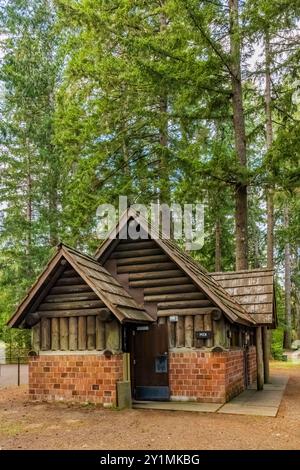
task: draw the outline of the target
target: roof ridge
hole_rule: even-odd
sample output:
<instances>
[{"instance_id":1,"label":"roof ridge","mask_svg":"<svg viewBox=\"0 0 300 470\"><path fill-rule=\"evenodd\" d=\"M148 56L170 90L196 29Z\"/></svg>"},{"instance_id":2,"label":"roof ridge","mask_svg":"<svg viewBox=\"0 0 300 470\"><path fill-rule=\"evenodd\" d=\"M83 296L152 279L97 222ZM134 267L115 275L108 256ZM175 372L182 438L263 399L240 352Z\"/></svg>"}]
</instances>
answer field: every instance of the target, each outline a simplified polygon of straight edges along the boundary
<instances>
[{"instance_id":1,"label":"roof ridge","mask_svg":"<svg viewBox=\"0 0 300 470\"><path fill-rule=\"evenodd\" d=\"M72 251L94 262L95 262L101 266L102 266L96 258L88 254L78 250L73 247L62 242L57 245L57 247L68 249L66 250L71 251Z\"/></svg>"},{"instance_id":2,"label":"roof ridge","mask_svg":"<svg viewBox=\"0 0 300 470\"><path fill-rule=\"evenodd\" d=\"M164 233L157 227L152 227L151 222L135 209L131 207L124 212L115 229L116 236L118 232L131 218L138 218L146 231L152 239L156 240L163 250L165 250L170 257L174 256L178 265L181 260L183 270L187 270L188 275L192 278L193 282L199 284L199 286L227 315L233 322L237 319L255 324L255 320L247 312L222 286L219 282L214 279L205 268L173 241L164 237ZM108 236L101 245L102 253L100 247L95 254L99 259L110 244ZM228 305L229 301L234 307ZM213 286L215 287L216 292L214 291Z\"/></svg>"},{"instance_id":3,"label":"roof ridge","mask_svg":"<svg viewBox=\"0 0 300 470\"><path fill-rule=\"evenodd\" d=\"M275 269L273 268L269 268L265 267L267 268L258 268L242 270L221 271L212 271L207 273L210 275L215 275L234 274L252 273L259 272L264 272L269 271L274 273L275 271Z\"/></svg>"}]
</instances>

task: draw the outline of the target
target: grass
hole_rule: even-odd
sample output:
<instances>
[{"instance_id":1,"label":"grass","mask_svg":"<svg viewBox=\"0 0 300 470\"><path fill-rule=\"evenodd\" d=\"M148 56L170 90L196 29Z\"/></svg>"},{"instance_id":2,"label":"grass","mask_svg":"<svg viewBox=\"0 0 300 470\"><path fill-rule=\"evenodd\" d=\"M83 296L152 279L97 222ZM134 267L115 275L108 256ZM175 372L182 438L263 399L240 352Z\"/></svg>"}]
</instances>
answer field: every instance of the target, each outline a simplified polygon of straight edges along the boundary
<instances>
[{"instance_id":1,"label":"grass","mask_svg":"<svg viewBox=\"0 0 300 470\"><path fill-rule=\"evenodd\" d=\"M286 369L295 368L299 368L300 366L300 362L298 363L297 363L290 361L270 361L270 367L273 368L282 368Z\"/></svg>"}]
</instances>

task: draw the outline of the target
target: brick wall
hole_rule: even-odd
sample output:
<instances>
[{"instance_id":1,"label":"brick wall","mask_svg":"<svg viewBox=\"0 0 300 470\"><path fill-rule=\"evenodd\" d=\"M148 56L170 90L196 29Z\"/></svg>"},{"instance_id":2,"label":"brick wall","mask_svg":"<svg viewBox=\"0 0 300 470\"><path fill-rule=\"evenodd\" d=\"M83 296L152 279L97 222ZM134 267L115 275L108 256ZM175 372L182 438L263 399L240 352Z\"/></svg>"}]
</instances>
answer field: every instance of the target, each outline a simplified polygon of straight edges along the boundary
<instances>
[{"instance_id":1,"label":"brick wall","mask_svg":"<svg viewBox=\"0 0 300 470\"><path fill-rule=\"evenodd\" d=\"M250 346L248 352L247 356L248 360L248 380L250 384L251 384L256 381L257 377L257 372L256 353L256 347L254 346Z\"/></svg>"},{"instance_id":2,"label":"brick wall","mask_svg":"<svg viewBox=\"0 0 300 470\"><path fill-rule=\"evenodd\" d=\"M226 389L226 393L225 400L228 401L235 396L242 392L245 388L244 365L244 350L235 350L227 353L226 360L226 373L225 377Z\"/></svg>"},{"instance_id":3,"label":"brick wall","mask_svg":"<svg viewBox=\"0 0 300 470\"><path fill-rule=\"evenodd\" d=\"M170 385L171 396L174 400L181 399L195 400L200 402L223 403L239 393L244 389L244 381L243 350L233 350L219 353L197 351L171 352L169 357Z\"/></svg>"},{"instance_id":4,"label":"brick wall","mask_svg":"<svg viewBox=\"0 0 300 470\"><path fill-rule=\"evenodd\" d=\"M122 379L123 370L122 365L122 353L108 358L103 355L43 355L29 358L29 398L33 400L60 400L97 403L109 406L116 404L116 382Z\"/></svg>"}]
</instances>

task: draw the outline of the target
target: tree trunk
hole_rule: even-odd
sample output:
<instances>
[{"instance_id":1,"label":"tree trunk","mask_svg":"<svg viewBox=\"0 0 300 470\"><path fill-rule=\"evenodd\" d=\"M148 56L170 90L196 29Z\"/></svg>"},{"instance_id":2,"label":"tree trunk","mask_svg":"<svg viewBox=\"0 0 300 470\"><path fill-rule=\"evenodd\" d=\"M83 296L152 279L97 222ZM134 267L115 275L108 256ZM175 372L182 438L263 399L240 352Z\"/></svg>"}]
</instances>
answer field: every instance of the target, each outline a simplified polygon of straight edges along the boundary
<instances>
[{"instance_id":1,"label":"tree trunk","mask_svg":"<svg viewBox=\"0 0 300 470\"><path fill-rule=\"evenodd\" d=\"M271 188L268 188L267 191L267 267L271 269L273 269L274 265L274 211L273 196L273 192Z\"/></svg>"},{"instance_id":2,"label":"tree trunk","mask_svg":"<svg viewBox=\"0 0 300 470\"><path fill-rule=\"evenodd\" d=\"M295 327L297 334L297 339L300 339L300 295L299 290L298 292L296 287L295 292L295 323L296 327Z\"/></svg>"},{"instance_id":3,"label":"tree trunk","mask_svg":"<svg viewBox=\"0 0 300 470\"><path fill-rule=\"evenodd\" d=\"M58 228L57 224L58 218L58 193L57 182L52 181L54 184L52 188L50 189L49 200L50 223L50 230L49 232L50 236L49 238L50 246L55 246L57 245L59 241L58 236Z\"/></svg>"},{"instance_id":4,"label":"tree trunk","mask_svg":"<svg viewBox=\"0 0 300 470\"><path fill-rule=\"evenodd\" d=\"M269 151L272 145L273 139L272 117L271 102L271 81L270 64L271 60L270 55L270 40L269 33L270 32L266 31L265 38L265 102L266 124L266 141L267 151ZM273 193L272 189L268 187L267 192L267 267L271 269L273 268L274 260L273 258L274 254L274 237L273 233L274 229L274 216Z\"/></svg>"},{"instance_id":5,"label":"tree trunk","mask_svg":"<svg viewBox=\"0 0 300 470\"><path fill-rule=\"evenodd\" d=\"M215 270L216 272L220 272L222 268L221 267L221 255L222 257L221 248L221 227L220 218L218 217L216 221L215 230Z\"/></svg>"},{"instance_id":6,"label":"tree trunk","mask_svg":"<svg viewBox=\"0 0 300 470\"><path fill-rule=\"evenodd\" d=\"M31 164L31 160L30 156L28 156L27 163L27 170L26 187L27 185L26 192L27 192L26 199L26 218L27 224L26 237L26 241L25 252L27 256L28 257L29 257L31 252L32 238L31 229L32 231L32 187ZM28 259L28 266L30 266L30 263ZM28 150L30 153L30 148Z\"/></svg>"},{"instance_id":7,"label":"tree trunk","mask_svg":"<svg viewBox=\"0 0 300 470\"><path fill-rule=\"evenodd\" d=\"M168 96L166 91L164 91L160 94L159 101L159 135L160 155L159 172L158 179L159 195L159 199L161 203L168 203L170 198L170 192L168 176L167 154L168 148ZM164 13L160 13L160 32L163 33L167 26L167 19Z\"/></svg>"},{"instance_id":8,"label":"tree trunk","mask_svg":"<svg viewBox=\"0 0 300 470\"><path fill-rule=\"evenodd\" d=\"M232 99L234 132L235 140L235 147L237 159L241 167L247 167L246 142L245 123L243 101L241 75L241 64L240 51L241 47L238 8L238 0L229 0L230 24L230 44L231 66ZM235 195L236 201L235 213L236 255L236 270L248 269L248 242L247 219L247 184L241 182L236 184L236 191Z\"/></svg>"},{"instance_id":9,"label":"tree trunk","mask_svg":"<svg viewBox=\"0 0 300 470\"><path fill-rule=\"evenodd\" d=\"M284 260L285 270L285 318L286 328L284 334L284 349L290 349L291 345L291 326L292 328L291 321L291 265L290 246L289 242L286 242L285 247L285 256ZM284 210L284 225L287 230L289 223L289 213L287 205Z\"/></svg>"},{"instance_id":10,"label":"tree trunk","mask_svg":"<svg viewBox=\"0 0 300 470\"><path fill-rule=\"evenodd\" d=\"M26 221L27 223L25 235L25 250L24 248L25 256L25 261L23 267L25 270L25 276L31 276L33 271L31 254L32 252L32 218L33 214L32 205L32 164L30 155L31 149L29 144L26 138L26 146L28 150L27 164L26 187Z\"/></svg>"}]
</instances>

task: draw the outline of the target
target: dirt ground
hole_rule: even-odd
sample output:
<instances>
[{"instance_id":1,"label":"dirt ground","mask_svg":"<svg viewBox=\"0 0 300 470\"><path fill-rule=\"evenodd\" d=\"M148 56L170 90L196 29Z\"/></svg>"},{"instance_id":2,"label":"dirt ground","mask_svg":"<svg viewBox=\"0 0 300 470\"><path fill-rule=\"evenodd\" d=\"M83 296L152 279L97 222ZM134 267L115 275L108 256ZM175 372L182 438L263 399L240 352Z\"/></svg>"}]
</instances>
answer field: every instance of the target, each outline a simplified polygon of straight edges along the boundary
<instances>
[{"instance_id":1,"label":"dirt ground","mask_svg":"<svg viewBox=\"0 0 300 470\"><path fill-rule=\"evenodd\" d=\"M120 449L141 449L145 450L156 449L196 449L300 449L300 365L272 364L272 369L291 376L276 418L170 411L135 410L115 411L98 408L62 404L28 403L26 385L20 388L12 387L0 390L0 449L7 449Z\"/></svg>"}]
</instances>

